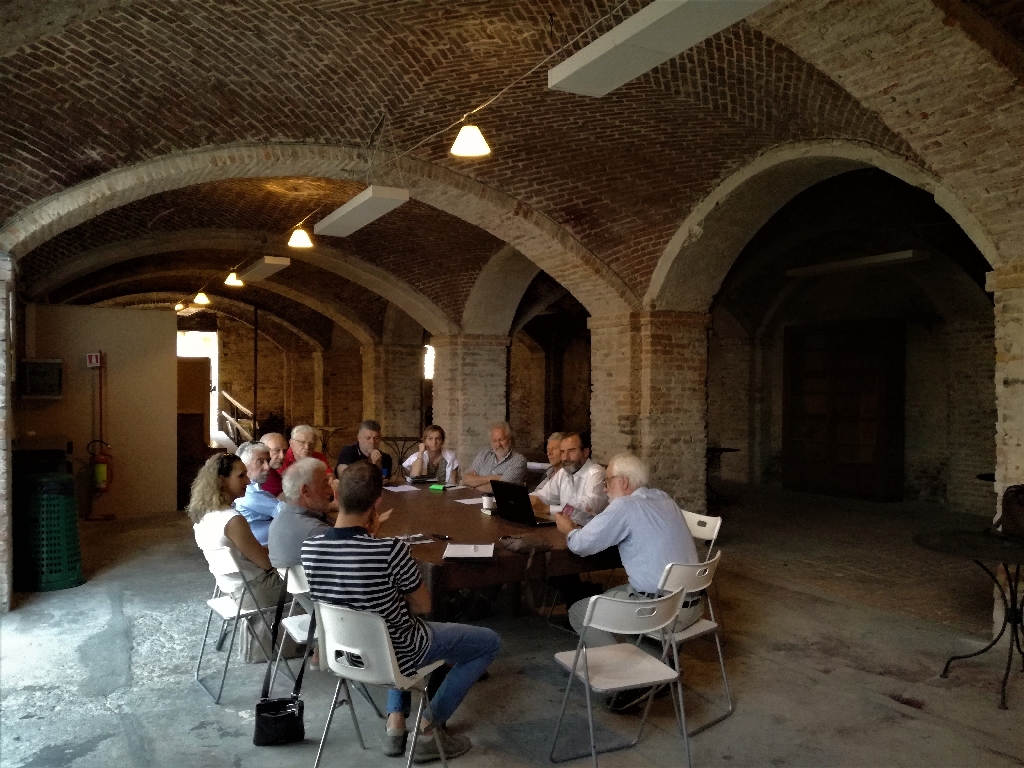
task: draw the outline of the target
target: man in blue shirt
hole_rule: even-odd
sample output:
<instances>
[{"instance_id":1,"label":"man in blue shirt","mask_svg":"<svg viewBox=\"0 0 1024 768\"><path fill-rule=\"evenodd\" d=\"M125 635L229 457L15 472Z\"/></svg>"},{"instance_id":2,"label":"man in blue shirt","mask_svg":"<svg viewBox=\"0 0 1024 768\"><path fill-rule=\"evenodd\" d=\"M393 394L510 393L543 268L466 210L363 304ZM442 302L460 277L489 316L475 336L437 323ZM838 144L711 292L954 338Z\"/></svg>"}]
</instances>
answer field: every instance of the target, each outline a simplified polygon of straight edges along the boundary
<instances>
[{"instance_id":1,"label":"man in blue shirt","mask_svg":"<svg viewBox=\"0 0 1024 768\"><path fill-rule=\"evenodd\" d=\"M659 582L666 565L670 563L695 564L699 562L694 542L679 507L665 492L646 487L650 472L645 462L630 454L618 454L611 459L605 474L605 486L610 504L582 528L565 515L556 515L557 529L566 534L568 549L581 556L588 556L617 545L621 561L628 577L628 584L608 590L605 595L628 599L647 599L657 596ZM699 596L684 601L675 628L677 632L702 618L703 607ZM577 633L581 633L589 598L575 602L569 609L570 624ZM610 633L590 628L584 638L589 647L615 644L619 640Z\"/></svg>"},{"instance_id":2,"label":"man in blue shirt","mask_svg":"<svg viewBox=\"0 0 1024 768\"><path fill-rule=\"evenodd\" d=\"M267 545L270 525L277 513L278 499L270 493L261 489L261 484L267 481L269 471L270 449L261 442L245 442L237 449L236 454L245 465L250 482L243 497L236 499L233 505L235 509L243 515L248 522L254 536L261 545Z\"/></svg>"}]
</instances>

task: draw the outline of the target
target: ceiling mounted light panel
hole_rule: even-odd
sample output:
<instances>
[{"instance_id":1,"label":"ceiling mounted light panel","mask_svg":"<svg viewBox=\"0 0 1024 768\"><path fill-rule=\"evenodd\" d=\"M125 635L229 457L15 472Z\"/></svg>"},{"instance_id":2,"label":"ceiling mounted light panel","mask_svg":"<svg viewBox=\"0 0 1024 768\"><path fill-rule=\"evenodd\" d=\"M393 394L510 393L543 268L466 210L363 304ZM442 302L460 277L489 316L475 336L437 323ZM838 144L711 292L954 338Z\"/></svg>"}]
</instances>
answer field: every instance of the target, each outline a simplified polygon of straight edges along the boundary
<instances>
[{"instance_id":1,"label":"ceiling mounted light panel","mask_svg":"<svg viewBox=\"0 0 1024 768\"><path fill-rule=\"evenodd\" d=\"M361 193L314 225L314 234L338 237L346 237L376 220L409 200L409 189L371 185Z\"/></svg>"},{"instance_id":2,"label":"ceiling mounted light panel","mask_svg":"<svg viewBox=\"0 0 1024 768\"><path fill-rule=\"evenodd\" d=\"M281 270L290 265L290 258L286 257L268 256L263 256L256 262L247 268L240 276L240 280L246 283L258 282Z\"/></svg>"},{"instance_id":3,"label":"ceiling mounted light panel","mask_svg":"<svg viewBox=\"0 0 1024 768\"><path fill-rule=\"evenodd\" d=\"M771 0L655 0L652 3L547 72L549 88L588 96L601 97L771 3Z\"/></svg>"}]
</instances>

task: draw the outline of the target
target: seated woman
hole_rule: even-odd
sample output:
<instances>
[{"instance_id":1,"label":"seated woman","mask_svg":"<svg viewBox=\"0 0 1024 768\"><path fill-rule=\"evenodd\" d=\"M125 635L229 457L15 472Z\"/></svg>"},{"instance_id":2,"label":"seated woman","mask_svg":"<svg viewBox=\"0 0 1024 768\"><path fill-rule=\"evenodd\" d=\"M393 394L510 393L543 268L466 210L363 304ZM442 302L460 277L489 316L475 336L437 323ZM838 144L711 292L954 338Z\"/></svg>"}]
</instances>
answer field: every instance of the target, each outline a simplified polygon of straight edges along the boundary
<instances>
[{"instance_id":1,"label":"seated woman","mask_svg":"<svg viewBox=\"0 0 1024 768\"><path fill-rule=\"evenodd\" d=\"M198 546L206 553L211 550L226 547L234 551L247 581L261 608L277 603L283 581L271 565L267 548L256 540L245 518L231 506L234 500L244 495L248 480L246 466L237 456L223 453L212 456L202 467L192 485L188 513L194 524L194 533ZM238 600L245 594L244 585L240 576L217 576L217 582L223 592ZM246 594L243 608L252 608L250 597Z\"/></svg>"},{"instance_id":2,"label":"seated woman","mask_svg":"<svg viewBox=\"0 0 1024 768\"><path fill-rule=\"evenodd\" d=\"M422 442L418 446L417 451L409 456L403 464L409 476L416 477L426 476L446 484L457 484L459 476L459 465L457 457L454 451L443 449L445 438L445 432L440 426L431 425L424 430Z\"/></svg>"}]
</instances>

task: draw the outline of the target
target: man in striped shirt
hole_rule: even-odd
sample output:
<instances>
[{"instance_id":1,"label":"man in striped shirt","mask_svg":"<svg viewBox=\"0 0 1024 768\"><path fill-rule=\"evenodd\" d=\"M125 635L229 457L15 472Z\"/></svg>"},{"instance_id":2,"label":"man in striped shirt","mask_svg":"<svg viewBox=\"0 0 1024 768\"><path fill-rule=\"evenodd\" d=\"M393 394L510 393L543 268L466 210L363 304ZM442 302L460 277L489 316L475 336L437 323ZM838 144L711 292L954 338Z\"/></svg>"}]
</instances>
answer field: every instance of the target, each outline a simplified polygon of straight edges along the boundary
<instances>
[{"instance_id":1,"label":"man in striped shirt","mask_svg":"<svg viewBox=\"0 0 1024 768\"><path fill-rule=\"evenodd\" d=\"M470 749L472 743L465 736L449 734L443 726L496 655L501 640L493 630L467 625L427 622L417 616L431 611L431 598L408 545L396 538L375 538L375 532L391 511L380 513L382 478L378 469L366 460L351 464L341 476L339 486L340 513L335 527L306 540L302 548L302 560L313 599L378 614L385 620L401 673L409 675L419 668L441 659L454 666L430 702L446 759L457 757ZM388 694L386 731L381 745L389 757L404 754L406 738L405 721L410 712L411 696L391 689ZM421 723L421 737L416 746L415 762L429 762L440 758L433 736L434 725L425 718Z\"/></svg>"}]
</instances>

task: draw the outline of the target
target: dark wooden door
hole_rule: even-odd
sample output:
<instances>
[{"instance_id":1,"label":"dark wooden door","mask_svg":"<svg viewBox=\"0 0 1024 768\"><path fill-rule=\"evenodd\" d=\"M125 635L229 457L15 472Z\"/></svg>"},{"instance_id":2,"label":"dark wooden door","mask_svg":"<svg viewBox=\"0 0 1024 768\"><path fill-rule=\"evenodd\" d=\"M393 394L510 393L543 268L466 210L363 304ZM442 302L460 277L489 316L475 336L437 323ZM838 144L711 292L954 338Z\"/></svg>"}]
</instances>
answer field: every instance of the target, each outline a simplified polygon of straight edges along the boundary
<instances>
[{"instance_id":1,"label":"dark wooden door","mask_svg":"<svg viewBox=\"0 0 1024 768\"><path fill-rule=\"evenodd\" d=\"M905 333L903 322L886 320L809 326L788 326L784 339L783 456L783 484L790 489L841 496L880 500L901 500L903 495L903 452Z\"/></svg>"}]
</instances>

